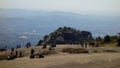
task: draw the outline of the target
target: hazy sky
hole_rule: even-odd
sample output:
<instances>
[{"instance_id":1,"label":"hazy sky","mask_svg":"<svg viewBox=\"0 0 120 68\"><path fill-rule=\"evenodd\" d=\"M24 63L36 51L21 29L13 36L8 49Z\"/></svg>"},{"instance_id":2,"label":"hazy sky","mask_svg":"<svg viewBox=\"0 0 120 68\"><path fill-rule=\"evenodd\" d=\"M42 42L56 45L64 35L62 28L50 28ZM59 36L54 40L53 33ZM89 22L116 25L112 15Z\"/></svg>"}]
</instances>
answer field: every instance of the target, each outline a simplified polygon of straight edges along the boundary
<instances>
[{"instance_id":1,"label":"hazy sky","mask_svg":"<svg viewBox=\"0 0 120 68\"><path fill-rule=\"evenodd\" d=\"M100 13L120 13L120 0L0 0L0 8L7 8L20 9L35 10L40 10L55 11L65 11L79 13L83 12L84 14L84 12L89 13L95 13L93 12Z\"/></svg>"}]
</instances>

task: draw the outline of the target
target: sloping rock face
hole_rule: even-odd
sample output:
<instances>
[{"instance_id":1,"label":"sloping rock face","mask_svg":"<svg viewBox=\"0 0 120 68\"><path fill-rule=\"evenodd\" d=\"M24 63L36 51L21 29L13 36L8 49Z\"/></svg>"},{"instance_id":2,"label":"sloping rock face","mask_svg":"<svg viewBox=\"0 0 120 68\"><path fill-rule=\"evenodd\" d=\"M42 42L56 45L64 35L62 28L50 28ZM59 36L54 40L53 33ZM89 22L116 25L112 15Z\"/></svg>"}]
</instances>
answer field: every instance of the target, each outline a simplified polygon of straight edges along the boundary
<instances>
[{"instance_id":1,"label":"sloping rock face","mask_svg":"<svg viewBox=\"0 0 120 68\"><path fill-rule=\"evenodd\" d=\"M44 39L43 43L46 44L53 44L51 43L60 44L77 44L87 41L92 40L92 36L91 32L87 31L83 31L77 30L73 28L67 27L62 27L64 28L61 27L59 28L55 31L51 33L50 34L45 36Z\"/></svg>"}]
</instances>

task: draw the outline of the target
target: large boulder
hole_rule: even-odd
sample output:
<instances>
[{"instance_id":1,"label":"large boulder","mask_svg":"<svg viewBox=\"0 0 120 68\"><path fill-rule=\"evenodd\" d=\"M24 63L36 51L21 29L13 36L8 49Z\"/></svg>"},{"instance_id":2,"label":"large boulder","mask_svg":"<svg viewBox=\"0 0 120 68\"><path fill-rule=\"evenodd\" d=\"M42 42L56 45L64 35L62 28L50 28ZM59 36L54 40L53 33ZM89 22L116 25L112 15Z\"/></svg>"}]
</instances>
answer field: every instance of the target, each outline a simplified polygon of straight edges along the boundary
<instances>
[{"instance_id":1,"label":"large boulder","mask_svg":"<svg viewBox=\"0 0 120 68\"><path fill-rule=\"evenodd\" d=\"M50 34L45 36L44 39L43 43L41 44L55 44L53 43L58 44L76 44L87 41L92 40L92 36L91 32L87 31L83 31L77 30L73 28L67 27L62 27L64 28L61 27L59 28L55 31L51 33Z\"/></svg>"}]
</instances>

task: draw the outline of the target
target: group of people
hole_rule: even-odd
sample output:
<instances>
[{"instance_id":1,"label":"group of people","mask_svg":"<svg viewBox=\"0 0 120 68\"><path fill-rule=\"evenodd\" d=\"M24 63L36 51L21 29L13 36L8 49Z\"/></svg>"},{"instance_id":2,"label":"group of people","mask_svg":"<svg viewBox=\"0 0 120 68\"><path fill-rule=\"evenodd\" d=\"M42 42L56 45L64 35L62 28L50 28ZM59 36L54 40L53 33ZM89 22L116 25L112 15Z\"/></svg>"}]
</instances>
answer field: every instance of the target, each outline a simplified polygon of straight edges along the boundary
<instances>
[{"instance_id":1,"label":"group of people","mask_svg":"<svg viewBox=\"0 0 120 68\"><path fill-rule=\"evenodd\" d=\"M21 46L19 43L16 47L17 49L22 47Z\"/></svg>"},{"instance_id":2,"label":"group of people","mask_svg":"<svg viewBox=\"0 0 120 68\"><path fill-rule=\"evenodd\" d=\"M41 50L39 50L39 52L36 56L35 53L34 55L35 51L32 47L30 57L31 59L37 57L38 55L38 58L44 58L44 55L43 55Z\"/></svg>"},{"instance_id":3,"label":"group of people","mask_svg":"<svg viewBox=\"0 0 120 68\"><path fill-rule=\"evenodd\" d=\"M16 50L13 48L11 48L11 52L9 57L7 58L10 59L16 59L14 58L22 57L23 56L22 52L17 50L16 48ZM35 54L35 50L32 48L30 52L30 59L35 58L44 58L44 55L42 54L42 50L41 51L40 49L38 54ZM49 47L49 50L54 50L54 49L56 46L56 44L51 44L51 47ZM81 45L83 48L87 48L88 47L87 44L85 44L81 43ZM47 48L47 45L45 45L47 44L43 45L42 49L43 49ZM29 43L27 43L27 47L30 47L32 45ZM20 45L18 45L17 48L20 48Z\"/></svg>"},{"instance_id":4,"label":"group of people","mask_svg":"<svg viewBox=\"0 0 120 68\"><path fill-rule=\"evenodd\" d=\"M8 58L9 60L14 59L20 57L24 56L23 55L21 51L14 50L14 48L11 48L11 52L9 57L8 55Z\"/></svg>"},{"instance_id":5,"label":"group of people","mask_svg":"<svg viewBox=\"0 0 120 68\"><path fill-rule=\"evenodd\" d=\"M39 50L39 53L36 55L35 53L34 55L35 51L32 47L31 51L30 58L35 58L36 57L40 58L44 58L44 55L42 54L42 50ZM56 47L56 44L51 44L51 47L49 47L49 50L54 50L54 47ZM45 43L42 48L42 49L46 49L47 47L47 45Z\"/></svg>"},{"instance_id":6,"label":"group of people","mask_svg":"<svg viewBox=\"0 0 120 68\"><path fill-rule=\"evenodd\" d=\"M20 43L19 45L17 45L16 49L12 48L11 49L10 56L9 54L8 59L14 59L20 57L24 56L23 55L21 51L17 51L19 50L17 49L21 47ZM35 54L35 50L32 48L30 52L30 58L38 58L36 57L40 58L44 58L44 55L42 54L42 50L41 51L40 49L38 54ZM56 47L56 44L52 44L50 48L49 46L49 50L54 50L54 47ZM31 43L30 42L26 44L27 49L29 47L31 47ZM47 48L47 47L46 43L45 45L43 45L42 49L43 49Z\"/></svg>"},{"instance_id":7,"label":"group of people","mask_svg":"<svg viewBox=\"0 0 120 68\"><path fill-rule=\"evenodd\" d=\"M83 48L87 48L88 47L87 43L83 44L84 43L80 43Z\"/></svg>"}]
</instances>

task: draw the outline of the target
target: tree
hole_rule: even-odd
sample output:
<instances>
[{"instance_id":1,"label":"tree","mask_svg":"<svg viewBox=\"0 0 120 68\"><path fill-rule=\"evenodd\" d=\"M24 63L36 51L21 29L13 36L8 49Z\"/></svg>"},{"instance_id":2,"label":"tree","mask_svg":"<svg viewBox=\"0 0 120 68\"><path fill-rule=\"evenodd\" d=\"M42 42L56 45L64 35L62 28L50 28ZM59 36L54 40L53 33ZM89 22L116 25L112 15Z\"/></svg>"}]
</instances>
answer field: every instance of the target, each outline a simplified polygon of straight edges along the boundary
<instances>
[{"instance_id":1,"label":"tree","mask_svg":"<svg viewBox=\"0 0 120 68\"><path fill-rule=\"evenodd\" d=\"M117 41L118 45L119 48L120 46L120 36Z\"/></svg>"},{"instance_id":2,"label":"tree","mask_svg":"<svg viewBox=\"0 0 120 68\"><path fill-rule=\"evenodd\" d=\"M43 37L44 41L50 36L46 35Z\"/></svg>"},{"instance_id":3,"label":"tree","mask_svg":"<svg viewBox=\"0 0 120 68\"><path fill-rule=\"evenodd\" d=\"M111 42L111 39L109 35L106 35L103 40L104 43L108 43Z\"/></svg>"},{"instance_id":4,"label":"tree","mask_svg":"<svg viewBox=\"0 0 120 68\"><path fill-rule=\"evenodd\" d=\"M99 36L96 38L96 42L97 41L101 42L102 40L103 39Z\"/></svg>"},{"instance_id":5,"label":"tree","mask_svg":"<svg viewBox=\"0 0 120 68\"><path fill-rule=\"evenodd\" d=\"M26 45L27 48L31 47L31 43L29 41Z\"/></svg>"},{"instance_id":6,"label":"tree","mask_svg":"<svg viewBox=\"0 0 120 68\"><path fill-rule=\"evenodd\" d=\"M40 40L37 45L41 45L43 42L43 40Z\"/></svg>"},{"instance_id":7,"label":"tree","mask_svg":"<svg viewBox=\"0 0 120 68\"><path fill-rule=\"evenodd\" d=\"M118 37L119 36L114 35L116 36L111 36L111 41L115 43L116 41L117 43Z\"/></svg>"},{"instance_id":8,"label":"tree","mask_svg":"<svg viewBox=\"0 0 120 68\"><path fill-rule=\"evenodd\" d=\"M90 41L89 44L90 45L94 47L95 46L95 42L94 41Z\"/></svg>"},{"instance_id":9,"label":"tree","mask_svg":"<svg viewBox=\"0 0 120 68\"><path fill-rule=\"evenodd\" d=\"M120 47L120 33L118 33L118 40L117 41L118 45L116 46Z\"/></svg>"}]
</instances>

